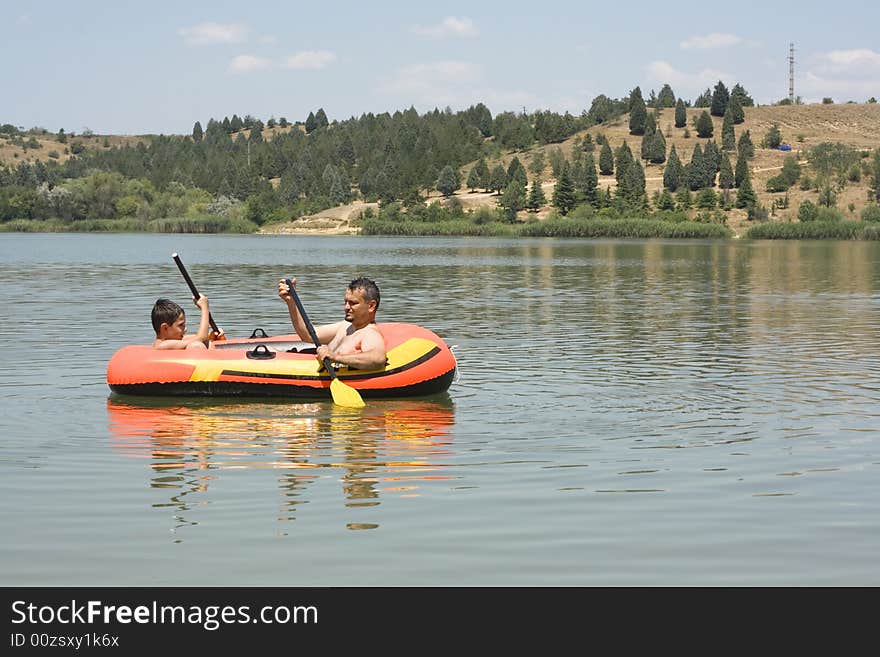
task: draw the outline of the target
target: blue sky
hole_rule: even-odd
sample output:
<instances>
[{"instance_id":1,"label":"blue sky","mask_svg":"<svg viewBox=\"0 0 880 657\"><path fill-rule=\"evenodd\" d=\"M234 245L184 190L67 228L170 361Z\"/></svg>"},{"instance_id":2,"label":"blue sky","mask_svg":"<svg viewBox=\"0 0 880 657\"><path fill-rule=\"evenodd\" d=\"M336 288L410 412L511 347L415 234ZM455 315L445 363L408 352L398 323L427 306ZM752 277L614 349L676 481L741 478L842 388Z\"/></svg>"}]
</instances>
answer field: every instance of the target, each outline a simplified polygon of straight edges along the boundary
<instances>
[{"instance_id":1,"label":"blue sky","mask_svg":"<svg viewBox=\"0 0 880 657\"><path fill-rule=\"evenodd\" d=\"M795 94L812 103L830 96L837 103L880 96L880 4L855 0L783 2L739 0L721 2L681 0L577 2L358 2L212 1L0 1L0 56L5 63L0 105L0 123L78 132L88 128L99 134L189 133L194 122L234 115L304 120L310 111L323 107L330 120L413 107L420 112L449 106L456 111L482 101L492 112L546 109L580 114L598 93L621 98L638 84L645 96L669 82L676 95L691 100L720 79L729 87L738 82L762 105L788 96L789 42L795 45Z\"/></svg>"}]
</instances>

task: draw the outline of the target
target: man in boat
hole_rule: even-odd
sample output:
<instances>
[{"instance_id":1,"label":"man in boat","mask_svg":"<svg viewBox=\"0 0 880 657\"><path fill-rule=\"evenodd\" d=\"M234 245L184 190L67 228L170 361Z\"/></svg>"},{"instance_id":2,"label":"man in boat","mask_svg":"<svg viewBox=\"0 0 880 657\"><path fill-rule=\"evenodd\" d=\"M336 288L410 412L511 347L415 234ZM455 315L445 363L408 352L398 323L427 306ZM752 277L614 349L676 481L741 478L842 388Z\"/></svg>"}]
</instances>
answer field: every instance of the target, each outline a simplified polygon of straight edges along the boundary
<instances>
[{"instance_id":1,"label":"man in boat","mask_svg":"<svg viewBox=\"0 0 880 657\"><path fill-rule=\"evenodd\" d=\"M379 288L373 280L362 276L351 281L344 293L344 307L345 319L335 323L314 327L320 345L317 350L317 357L320 362L326 357L334 363L364 370L383 368L386 363L386 349L384 339L376 326L375 318L380 302ZM278 285L278 295L287 305L292 323L299 337L305 341L311 341L311 337L294 301L285 279L280 279ZM296 278L291 281L296 287Z\"/></svg>"},{"instance_id":2,"label":"man in boat","mask_svg":"<svg viewBox=\"0 0 880 657\"><path fill-rule=\"evenodd\" d=\"M209 323L209 302L207 297L200 295L194 301L201 312L200 322L197 332L193 335L186 336L186 318L185 311L176 303L168 299L163 298L157 299L151 313L151 320L156 336L153 347L157 349L207 349L211 340L219 339L222 329L219 334L210 330Z\"/></svg>"}]
</instances>

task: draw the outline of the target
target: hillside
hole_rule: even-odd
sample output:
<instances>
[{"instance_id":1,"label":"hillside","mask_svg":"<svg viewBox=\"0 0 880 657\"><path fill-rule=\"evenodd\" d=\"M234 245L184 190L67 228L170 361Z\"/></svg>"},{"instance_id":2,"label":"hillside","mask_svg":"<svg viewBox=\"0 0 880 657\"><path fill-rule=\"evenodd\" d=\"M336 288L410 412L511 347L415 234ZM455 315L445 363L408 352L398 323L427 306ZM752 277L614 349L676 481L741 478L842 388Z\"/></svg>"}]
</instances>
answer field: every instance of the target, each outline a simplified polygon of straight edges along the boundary
<instances>
[{"instance_id":1,"label":"hillside","mask_svg":"<svg viewBox=\"0 0 880 657\"><path fill-rule=\"evenodd\" d=\"M745 107L745 122L735 127L736 139L748 129L755 148L755 158L750 162L753 186L761 204L770 209L775 198L785 197L784 193L766 192L766 181L778 173L786 156L801 153L823 142L837 142L859 149L873 150L880 147L880 103L865 104L824 104ZM626 141L637 157L642 139L629 134L627 114L611 122L598 125L578 133L561 143L533 147L524 151L506 154L498 160L488 161L490 168L499 162L506 168L515 156L528 168L534 153L543 152L545 167L541 177L545 194L550 200L555 182L549 163L550 152L559 148L568 159L589 132L594 142L599 133L603 134L614 149ZM365 206L362 201L313 214L287 223L264 226L260 232L306 233L351 233L353 223ZM689 137L685 137L686 128L674 128L674 109L662 110L658 124L666 139L668 150L674 145L683 163L689 161L695 145L706 141L695 136L691 120L702 112L702 108L687 108ZM849 217L856 218L867 202L868 180L864 175L859 183L851 183L838 194L837 207ZM796 220L798 206L805 198L816 202L817 191L803 191L796 185L789 190L789 209L776 209L770 220ZM499 198L496 194L469 191L462 187L455 195L467 210L483 205L496 206ZM792 145L792 152L761 148L760 141L774 123L779 126L783 142ZM648 164L645 168L646 188L649 196L662 188L663 165ZM738 236L751 225L744 210L730 210L729 225ZM598 176L601 189L616 187L614 176ZM713 116L715 142L720 144L722 118ZM461 181L466 179L472 163L460 168ZM429 203L442 201L440 194L433 191L428 198ZM539 219L546 217L550 211L549 205L536 214ZM598 159L598 148L593 155ZM855 207L850 213L849 204Z\"/></svg>"}]
</instances>

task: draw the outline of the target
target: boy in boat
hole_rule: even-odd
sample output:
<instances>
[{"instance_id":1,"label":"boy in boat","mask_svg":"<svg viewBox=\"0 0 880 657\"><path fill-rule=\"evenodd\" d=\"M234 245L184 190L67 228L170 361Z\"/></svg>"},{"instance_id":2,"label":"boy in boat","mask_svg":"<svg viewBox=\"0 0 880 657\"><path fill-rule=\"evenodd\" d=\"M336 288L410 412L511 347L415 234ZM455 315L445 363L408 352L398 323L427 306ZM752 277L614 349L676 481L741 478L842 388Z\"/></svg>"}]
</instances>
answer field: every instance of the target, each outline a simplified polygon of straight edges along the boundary
<instances>
[{"instance_id":1,"label":"boy in boat","mask_svg":"<svg viewBox=\"0 0 880 657\"><path fill-rule=\"evenodd\" d=\"M223 334L222 328L218 334L209 330L209 302L207 297L200 295L198 299L193 299L201 312L199 327L195 335L186 336L186 318L184 310L177 304L169 299L161 298L155 302L151 315L152 324L156 334L156 338L153 344L154 349L205 349L209 347L210 341L220 338Z\"/></svg>"},{"instance_id":2,"label":"boy in boat","mask_svg":"<svg viewBox=\"0 0 880 657\"><path fill-rule=\"evenodd\" d=\"M383 368L386 363L386 349L384 339L376 326L375 318L380 302L380 292L375 282L368 278L360 277L351 281L344 294L344 321L314 327L320 345L317 350L317 359L322 362L326 356L334 363L364 370ZM278 295L287 305L291 320L298 335L302 340L312 342L311 337L294 301L285 279L280 279L278 285ZM290 281L296 287L296 278Z\"/></svg>"}]
</instances>

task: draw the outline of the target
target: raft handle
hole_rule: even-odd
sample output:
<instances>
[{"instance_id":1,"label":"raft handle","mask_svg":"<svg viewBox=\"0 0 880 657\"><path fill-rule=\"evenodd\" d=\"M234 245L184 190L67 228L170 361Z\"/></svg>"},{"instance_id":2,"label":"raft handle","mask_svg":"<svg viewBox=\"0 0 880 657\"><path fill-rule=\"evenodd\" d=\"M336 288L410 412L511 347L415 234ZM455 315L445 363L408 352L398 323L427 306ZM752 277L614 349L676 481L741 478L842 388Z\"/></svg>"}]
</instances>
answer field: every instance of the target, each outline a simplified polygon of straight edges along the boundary
<instances>
[{"instance_id":1,"label":"raft handle","mask_svg":"<svg viewBox=\"0 0 880 657\"><path fill-rule=\"evenodd\" d=\"M272 351L264 344L259 344L254 347L254 349L246 352L247 358L261 360L271 359L275 358L276 353Z\"/></svg>"},{"instance_id":2,"label":"raft handle","mask_svg":"<svg viewBox=\"0 0 880 657\"><path fill-rule=\"evenodd\" d=\"M264 338L269 337L263 328L255 328L250 336L250 339L257 338ZM258 336L258 330L260 333Z\"/></svg>"}]
</instances>

